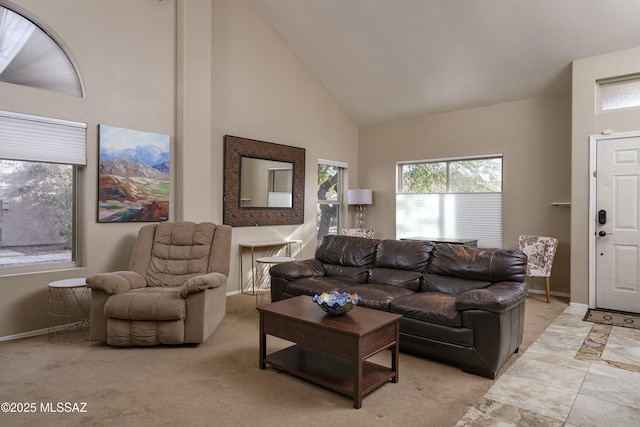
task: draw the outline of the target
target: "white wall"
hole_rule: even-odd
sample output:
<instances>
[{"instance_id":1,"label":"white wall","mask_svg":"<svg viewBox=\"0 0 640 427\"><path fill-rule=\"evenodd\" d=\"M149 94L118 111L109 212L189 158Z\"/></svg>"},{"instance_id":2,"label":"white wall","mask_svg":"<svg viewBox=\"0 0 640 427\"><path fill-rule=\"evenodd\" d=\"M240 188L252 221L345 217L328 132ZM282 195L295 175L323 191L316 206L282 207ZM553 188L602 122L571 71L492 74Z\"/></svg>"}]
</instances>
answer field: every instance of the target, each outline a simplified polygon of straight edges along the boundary
<instances>
[{"instance_id":1,"label":"white wall","mask_svg":"<svg viewBox=\"0 0 640 427\"><path fill-rule=\"evenodd\" d=\"M423 116L360 128L359 183L374 190L374 203L368 210L367 222L375 231L376 237L395 238L396 161L402 161L503 153L503 247L516 248L519 234L534 234L558 237L560 243L555 262L551 285L552 293L569 294L569 283L570 209L550 206L552 202L566 202L570 200L571 101L569 95L528 99L509 103L436 115ZM531 277L527 281L532 289L544 290L544 281Z\"/></svg>"},{"instance_id":2,"label":"white wall","mask_svg":"<svg viewBox=\"0 0 640 427\"><path fill-rule=\"evenodd\" d=\"M172 190L170 215L172 220L222 222L223 135L230 134L306 148L305 225L234 229L231 271L227 291L238 290L238 242L293 237L304 240L307 256L315 249L315 217L316 165L318 157L340 160L355 165L357 158L357 127L247 0L165 0L161 1L99 0L58 0L54 2L35 0L15 0L18 4L55 31L70 50L78 65L87 91L84 99L0 82L0 109L86 122L88 126L88 165L80 174L81 267L28 274L0 275L0 338L47 327L47 283L55 280L126 268L140 223L97 224L97 127L100 123L134 129L169 134L172 142Z\"/></svg>"},{"instance_id":3,"label":"white wall","mask_svg":"<svg viewBox=\"0 0 640 427\"><path fill-rule=\"evenodd\" d=\"M619 110L602 113L596 113L597 98L596 81L600 79L622 76L640 73L640 47L599 56L574 61L573 66L572 148L572 201L571 234L572 245L571 254L571 301L580 304L589 304L589 245L590 238L589 233L589 136L599 134L607 129L616 133L640 130L640 109Z\"/></svg>"}]
</instances>

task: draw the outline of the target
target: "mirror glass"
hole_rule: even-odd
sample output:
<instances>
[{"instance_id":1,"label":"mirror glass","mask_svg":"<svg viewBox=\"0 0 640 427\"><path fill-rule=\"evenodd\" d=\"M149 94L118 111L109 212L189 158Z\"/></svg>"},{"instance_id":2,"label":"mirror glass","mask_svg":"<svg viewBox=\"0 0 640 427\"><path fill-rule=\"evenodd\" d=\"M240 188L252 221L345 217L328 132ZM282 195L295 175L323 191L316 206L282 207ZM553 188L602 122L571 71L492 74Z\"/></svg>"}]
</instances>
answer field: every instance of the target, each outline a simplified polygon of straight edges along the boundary
<instances>
[{"instance_id":1,"label":"mirror glass","mask_svg":"<svg viewBox=\"0 0 640 427\"><path fill-rule=\"evenodd\" d=\"M224 176L223 223L234 227L247 226L282 225L304 224L305 149L297 147L226 135L225 139L224 168Z\"/></svg>"},{"instance_id":2,"label":"mirror glass","mask_svg":"<svg viewBox=\"0 0 640 427\"><path fill-rule=\"evenodd\" d=\"M293 176L293 163L245 157L241 157L241 187L240 204L241 208L265 207L272 208L292 208Z\"/></svg>"}]
</instances>

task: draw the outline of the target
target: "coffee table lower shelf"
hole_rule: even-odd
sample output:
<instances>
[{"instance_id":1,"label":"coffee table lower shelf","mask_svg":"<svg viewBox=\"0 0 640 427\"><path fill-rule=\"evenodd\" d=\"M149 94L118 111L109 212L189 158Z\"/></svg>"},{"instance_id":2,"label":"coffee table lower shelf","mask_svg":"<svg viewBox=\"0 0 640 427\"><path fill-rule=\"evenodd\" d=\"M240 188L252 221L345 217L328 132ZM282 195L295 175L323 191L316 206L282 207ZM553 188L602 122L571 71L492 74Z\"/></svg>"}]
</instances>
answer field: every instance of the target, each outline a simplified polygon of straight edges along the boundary
<instances>
[{"instance_id":1,"label":"coffee table lower shelf","mask_svg":"<svg viewBox=\"0 0 640 427\"><path fill-rule=\"evenodd\" d=\"M350 397L355 397L354 393L355 369L354 363L331 355L298 345L294 345L266 356L265 363L293 375ZM362 396L366 395L383 384L394 379L397 373L392 369L369 361L364 361L362 371Z\"/></svg>"}]
</instances>

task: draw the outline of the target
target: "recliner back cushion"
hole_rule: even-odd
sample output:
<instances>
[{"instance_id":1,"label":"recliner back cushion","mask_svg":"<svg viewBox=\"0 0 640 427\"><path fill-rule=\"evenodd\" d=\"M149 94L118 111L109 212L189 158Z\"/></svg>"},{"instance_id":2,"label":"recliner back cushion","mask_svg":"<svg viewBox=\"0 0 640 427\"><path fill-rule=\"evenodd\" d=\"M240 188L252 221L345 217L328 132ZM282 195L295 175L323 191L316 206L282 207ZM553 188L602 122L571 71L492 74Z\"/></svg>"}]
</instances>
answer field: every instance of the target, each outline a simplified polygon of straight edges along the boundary
<instances>
[{"instance_id":1,"label":"recliner back cushion","mask_svg":"<svg viewBox=\"0 0 640 427\"><path fill-rule=\"evenodd\" d=\"M187 280L193 276L208 273L209 269L209 259L215 228L211 223L164 223L160 222L156 229L153 243L151 259L147 271L147 286L180 286Z\"/></svg>"},{"instance_id":2,"label":"recliner back cushion","mask_svg":"<svg viewBox=\"0 0 640 427\"><path fill-rule=\"evenodd\" d=\"M383 240L377 245L374 266L380 268L414 271L420 272L424 271L429 261L430 255L434 248L433 242L409 240Z\"/></svg>"},{"instance_id":3,"label":"recliner back cushion","mask_svg":"<svg viewBox=\"0 0 640 427\"><path fill-rule=\"evenodd\" d=\"M427 273L458 277L466 279L492 282L505 281L511 281L520 282L524 281L527 261L526 255L517 250L499 249L495 248L487 249L468 246L448 244L437 244L431 255L431 260L427 268Z\"/></svg>"},{"instance_id":4,"label":"recliner back cushion","mask_svg":"<svg viewBox=\"0 0 640 427\"><path fill-rule=\"evenodd\" d=\"M330 264L349 267L368 267L373 263L376 247L380 241L376 239L372 239L349 236L337 235L325 235L319 243L314 256L324 264Z\"/></svg>"}]
</instances>

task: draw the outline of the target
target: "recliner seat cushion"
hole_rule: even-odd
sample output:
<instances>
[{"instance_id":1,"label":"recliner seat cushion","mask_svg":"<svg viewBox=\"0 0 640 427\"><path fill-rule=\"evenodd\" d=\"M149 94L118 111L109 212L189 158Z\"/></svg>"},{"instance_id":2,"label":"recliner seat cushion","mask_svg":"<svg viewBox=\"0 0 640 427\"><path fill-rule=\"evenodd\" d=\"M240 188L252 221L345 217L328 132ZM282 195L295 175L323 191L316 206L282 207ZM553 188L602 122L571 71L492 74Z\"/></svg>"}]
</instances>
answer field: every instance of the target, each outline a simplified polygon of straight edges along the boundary
<instances>
[{"instance_id":1,"label":"recliner seat cushion","mask_svg":"<svg viewBox=\"0 0 640 427\"><path fill-rule=\"evenodd\" d=\"M169 345L182 344L184 341L184 323L182 320L162 321L138 321L110 318L107 322L107 329L108 335L107 342L109 345L122 347L133 346L149 346L163 344Z\"/></svg>"},{"instance_id":2,"label":"recliner seat cushion","mask_svg":"<svg viewBox=\"0 0 640 427\"><path fill-rule=\"evenodd\" d=\"M124 293L112 295L105 303L104 310L106 317L128 320L149 320L153 321L176 320L184 320L186 312L185 300L179 295L179 288L173 287L152 287L132 290Z\"/></svg>"}]
</instances>

